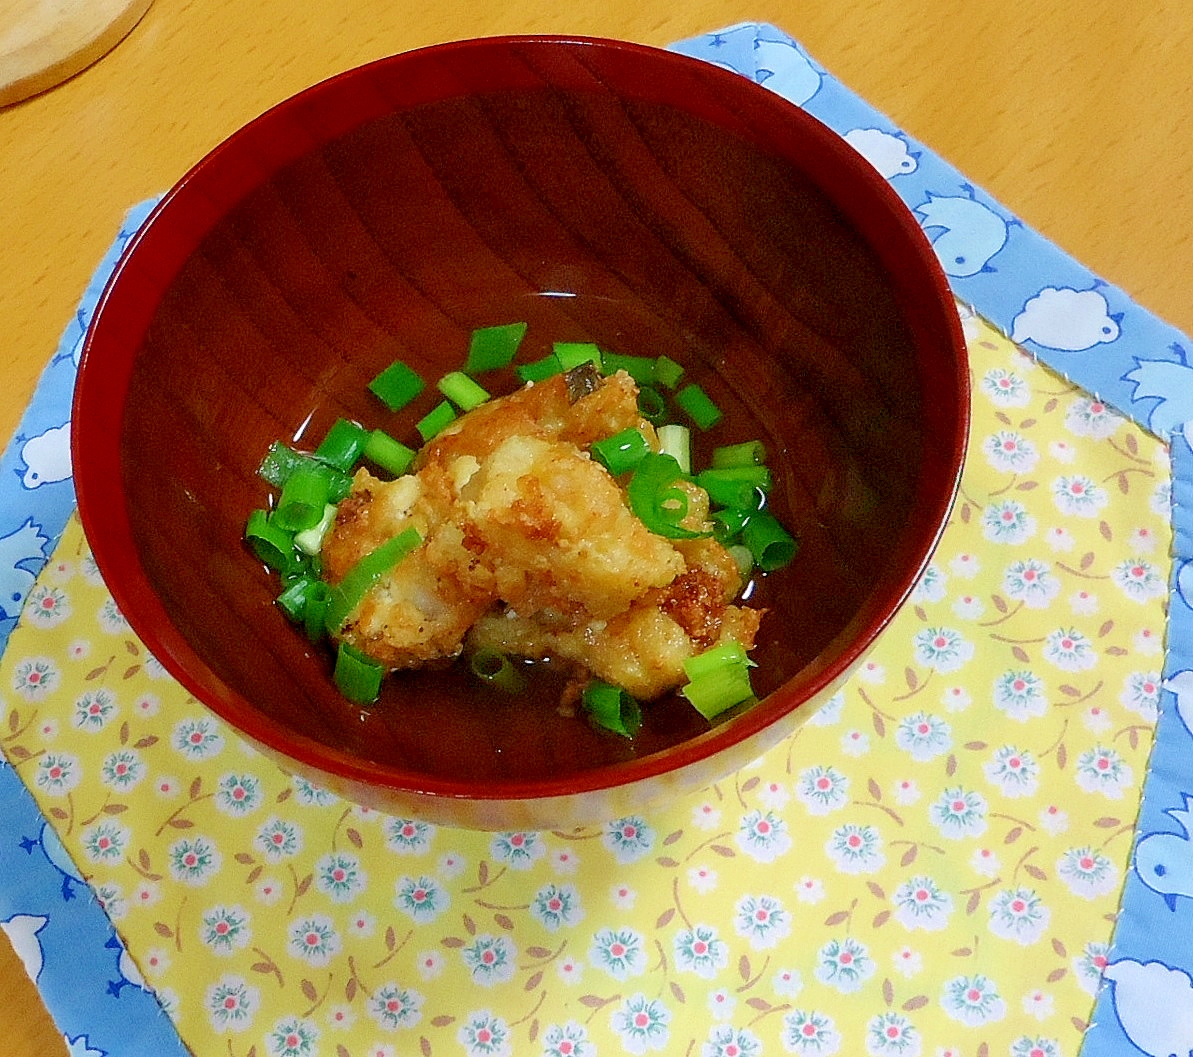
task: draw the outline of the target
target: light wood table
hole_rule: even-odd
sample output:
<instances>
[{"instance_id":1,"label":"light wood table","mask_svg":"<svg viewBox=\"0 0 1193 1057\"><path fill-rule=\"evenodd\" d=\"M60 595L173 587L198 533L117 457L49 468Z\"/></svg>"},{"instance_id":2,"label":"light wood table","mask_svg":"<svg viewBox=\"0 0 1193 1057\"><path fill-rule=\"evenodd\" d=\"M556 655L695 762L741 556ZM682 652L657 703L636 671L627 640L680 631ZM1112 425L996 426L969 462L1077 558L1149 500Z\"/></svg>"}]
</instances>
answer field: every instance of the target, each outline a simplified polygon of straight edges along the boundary
<instances>
[{"instance_id":1,"label":"light wood table","mask_svg":"<svg viewBox=\"0 0 1193 1057\"><path fill-rule=\"evenodd\" d=\"M291 0L155 0L145 17L113 51L71 81L0 113L0 435L10 437L40 373L127 207L168 187L219 140L270 105L335 72L387 54L447 39L500 33L559 32L614 36L659 45L745 20L773 22L797 38L824 67L957 167L1024 221L1173 324L1193 334L1193 298L1186 287L1193 268L1193 7L1185 0L1045 0L1031 5L995 0L755 0L609 0L586 7L536 0L446 0L420 5L358 0L294 4ZM0 948L0 1021L6 1025L5 1051L13 1057L62 1053L64 1048L10 950Z\"/></svg>"}]
</instances>

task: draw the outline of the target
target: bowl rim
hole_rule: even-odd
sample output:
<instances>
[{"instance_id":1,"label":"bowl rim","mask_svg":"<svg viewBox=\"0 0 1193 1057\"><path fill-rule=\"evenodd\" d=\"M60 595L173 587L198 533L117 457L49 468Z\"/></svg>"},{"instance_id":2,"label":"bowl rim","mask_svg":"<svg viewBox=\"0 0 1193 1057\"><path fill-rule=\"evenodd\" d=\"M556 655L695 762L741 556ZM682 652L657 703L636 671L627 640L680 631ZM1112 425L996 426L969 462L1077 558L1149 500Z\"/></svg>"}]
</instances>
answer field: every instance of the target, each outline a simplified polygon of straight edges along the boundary
<instances>
[{"instance_id":1,"label":"bowl rim","mask_svg":"<svg viewBox=\"0 0 1193 1057\"><path fill-rule=\"evenodd\" d=\"M740 74L674 51L610 38L579 35L528 34L479 37L443 42L380 58L326 78L275 104L231 134L194 164L160 200L128 243L101 294L83 344L72 408L71 446L79 517L104 583L135 634L181 686L227 723L263 746L336 779L420 796L481 802L548 799L616 788L696 765L728 747L753 740L797 710L801 703L839 682L859 662L904 603L925 570L940 539L959 488L969 433L970 381L964 339L952 291L926 234L886 179L833 130L797 106ZM841 193L862 198L879 207L870 221L898 242L916 268L917 300L940 311L951 341L956 371L947 388L956 395L955 420L946 444L948 480L930 488L919 484L923 506L913 514L919 523L933 527L903 559L903 575L863 609L872 615L858 628L856 618L797 676L798 690L790 682L727 722L661 752L561 777L502 781L479 789L460 779L432 778L371 762L331 747L270 718L218 678L174 626L149 581L136 550L128 506L113 501L110 482L121 480L120 455L122 420L135 358L157 302L134 305L124 293L125 278L141 268L141 258L163 254L181 264L225 211L258 184L219 188L212 177L224 159L238 157L257 134L285 132L293 115L312 108L334 123L326 104L356 79L381 66L415 64L484 49L535 48L541 46L603 49L662 68L698 70L700 78L734 88L734 101L755 94L759 111L798 128L800 142L813 142L815 168L845 176L850 186L840 193L815 176L818 188L840 207ZM268 167L258 166L262 179L306 152L310 137L294 136L288 149L273 137ZM167 223L186 232L188 250L164 250L162 231ZM887 266L903 309L908 302L898 289L910 280ZM367 115L344 125L338 136L368 119ZM173 279L172 274L157 279L163 291Z\"/></svg>"}]
</instances>

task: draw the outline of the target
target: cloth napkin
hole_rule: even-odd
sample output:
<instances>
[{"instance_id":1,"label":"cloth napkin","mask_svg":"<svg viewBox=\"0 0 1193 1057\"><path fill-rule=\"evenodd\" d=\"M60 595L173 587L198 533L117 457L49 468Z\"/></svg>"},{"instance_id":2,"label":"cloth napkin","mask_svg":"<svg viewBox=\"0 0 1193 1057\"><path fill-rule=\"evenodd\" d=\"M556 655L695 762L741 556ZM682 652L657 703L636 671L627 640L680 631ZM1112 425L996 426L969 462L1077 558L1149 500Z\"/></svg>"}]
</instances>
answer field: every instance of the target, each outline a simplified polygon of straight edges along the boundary
<instances>
[{"instance_id":1,"label":"cloth napkin","mask_svg":"<svg viewBox=\"0 0 1193 1057\"><path fill-rule=\"evenodd\" d=\"M576 834L469 834L369 812L284 775L167 679L112 606L73 515L68 471L50 456L68 412L72 356L121 243L146 214L134 210L69 330L5 459L22 486L0 525L24 614L0 663L5 719L0 792L12 805L0 831L0 913L76 1052L313 1053L647 1053L1015 1053L1185 1052L1179 1010L1193 956L1182 923L1192 889L1182 788L1192 788L1180 705L1188 637L1183 586L1189 534L1181 519L1191 453L1183 431L1184 339L1046 243L831 78L775 27L748 23L675 46L753 77L824 119L881 170L922 219L961 300L975 383L973 438L961 498L930 571L864 667L810 725L738 775L694 797Z\"/></svg>"}]
</instances>

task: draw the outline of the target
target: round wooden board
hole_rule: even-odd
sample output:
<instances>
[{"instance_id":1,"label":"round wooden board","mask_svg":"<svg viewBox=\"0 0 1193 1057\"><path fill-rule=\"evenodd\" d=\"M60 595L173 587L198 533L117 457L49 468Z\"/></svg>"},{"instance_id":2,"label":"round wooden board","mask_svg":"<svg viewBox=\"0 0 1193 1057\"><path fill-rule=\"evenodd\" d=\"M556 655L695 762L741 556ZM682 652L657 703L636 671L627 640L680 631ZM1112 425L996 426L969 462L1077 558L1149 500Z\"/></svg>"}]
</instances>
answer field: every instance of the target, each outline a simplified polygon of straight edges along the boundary
<instances>
[{"instance_id":1,"label":"round wooden board","mask_svg":"<svg viewBox=\"0 0 1193 1057\"><path fill-rule=\"evenodd\" d=\"M57 85L103 56L129 32L149 7L152 0L0 0L0 107L11 104Z\"/></svg>"}]
</instances>

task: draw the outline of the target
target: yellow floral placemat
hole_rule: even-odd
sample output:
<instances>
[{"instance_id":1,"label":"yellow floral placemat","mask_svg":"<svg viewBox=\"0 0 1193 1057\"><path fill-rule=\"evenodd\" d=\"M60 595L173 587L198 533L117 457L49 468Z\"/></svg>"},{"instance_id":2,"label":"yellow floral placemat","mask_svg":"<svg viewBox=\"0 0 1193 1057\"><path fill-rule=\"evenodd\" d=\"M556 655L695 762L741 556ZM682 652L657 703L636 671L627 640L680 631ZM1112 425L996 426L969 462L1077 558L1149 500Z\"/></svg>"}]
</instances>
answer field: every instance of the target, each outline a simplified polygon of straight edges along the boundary
<instances>
[{"instance_id":1,"label":"yellow floral placemat","mask_svg":"<svg viewBox=\"0 0 1193 1057\"><path fill-rule=\"evenodd\" d=\"M1077 1053L1111 936L1158 707L1170 546L1167 451L1161 443L1031 360L972 314L963 311L974 373L974 426L961 495L930 571L860 671L811 722L748 769L698 795L578 833L472 833L369 812L281 772L177 686L132 635L102 584L75 521L32 591L0 667L4 749L116 924L136 965L196 1055L540 1054L562 1057L658 1052L729 1057L848 1054L1046 1057Z\"/></svg>"}]
</instances>

